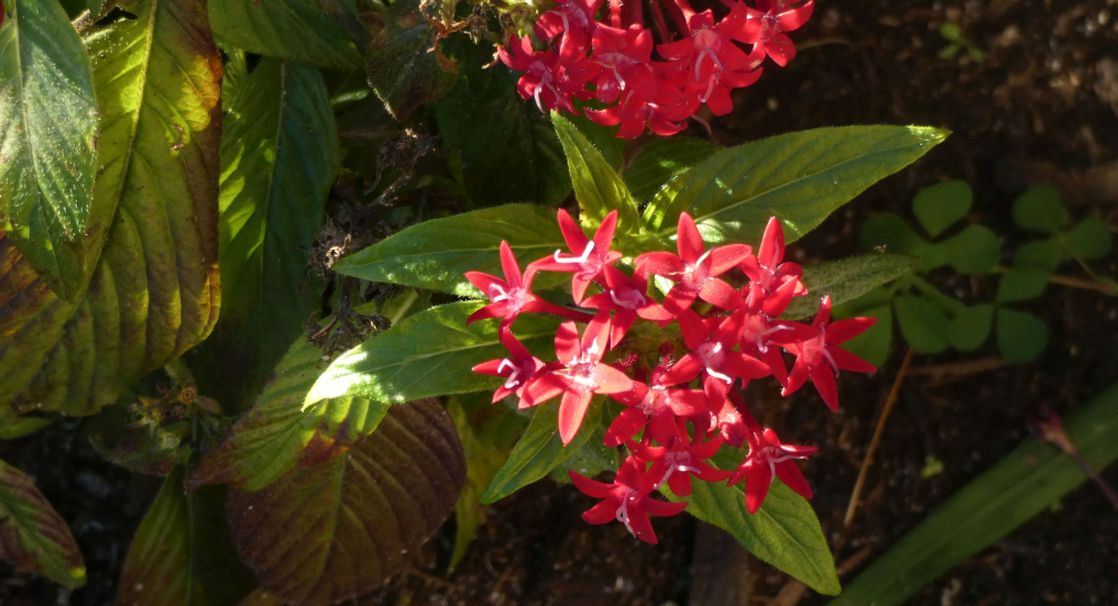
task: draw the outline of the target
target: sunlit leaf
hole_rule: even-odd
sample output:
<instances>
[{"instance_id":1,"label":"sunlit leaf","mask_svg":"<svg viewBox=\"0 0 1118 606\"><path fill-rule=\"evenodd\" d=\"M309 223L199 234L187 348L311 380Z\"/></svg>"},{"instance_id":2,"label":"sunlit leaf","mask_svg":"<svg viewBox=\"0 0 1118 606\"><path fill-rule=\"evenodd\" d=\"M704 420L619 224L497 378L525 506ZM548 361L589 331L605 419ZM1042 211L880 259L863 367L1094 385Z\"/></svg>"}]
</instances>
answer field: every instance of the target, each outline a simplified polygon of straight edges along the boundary
<instances>
[{"instance_id":1,"label":"sunlit leaf","mask_svg":"<svg viewBox=\"0 0 1118 606\"><path fill-rule=\"evenodd\" d=\"M572 123L554 110L550 116L567 159L567 166L576 199L581 210L580 219L584 226L597 226L610 211L618 210L618 232L635 232L640 224L636 203L619 175L605 159L602 154Z\"/></svg>"},{"instance_id":2,"label":"sunlit leaf","mask_svg":"<svg viewBox=\"0 0 1118 606\"><path fill-rule=\"evenodd\" d=\"M776 216L782 220L788 241L797 239L818 225L833 211L879 180L908 165L945 139L948 133L940 129L910 126L855 126L817 129L777 136L719 151L690 170L675 177L657 193L644 215L649 227L665 239L674 232L679 213L685 210L693 216L708 242L758 242L769 217Z\"/></svg>"},{"instance_id":3,"label":"sunlit leaf","mask_svg":"<svg viewBox=\"0 0 1118 606\"><path fill-rule=\"evenodd\" d=\"M289 349L272 373L274 378L264 388L255 405L241 416L214 450L207 452L189 478L190 486L224 483L248 490L259 490L296 467L306 467L327 461L348 451L358 439L373 432L387 413L387 406L356 397L344 397L320 401L304 410L303 402L307 392L326 366L322 351L301 336Z\"/></svg>"},{"instance_id":4,"label":"sunlit leaf","mask_svg":"<svg viewBox=\"0 0 1118 606\"><path fill-rule=\"evenodd\" d=\"M67 300L74 300L83 285L88 242L84 233L92 201L96 166L95 139L97 124L91 67L88 56L64 9L56 2L40 0L10 0L8 16L0 27L0 227L32 266Z\"/></svg>"},{"instance_id":5,"label":"sunlit leaf","mask_svg":"<svg viewBox=\"0 0 1118 606\"><path fill-rule=\"evenodd\" d=\"M265 377L303 327L321 292L321 285L306 271L313 244L323 223L325 202L339 165L337 133L326 87L318 70L298 64L266 59L256 67L227 111L221 151L222 170L219 205L220 263L223 284L234 285L224 291L220 319L202 354L205 358L203 390L231 405L255 394Z\"/></svg>"},{"instance_id":6,"label":"sunlit leaf","mask_svg":"<svg viewBox=\"0 0 1118 606\"><path fill-rule=\"evenodd\" d=\"M153 0L121 3L137 18L118 20L95 30L86 41L93 63L101 127L99 135L98 173L88 227L90 251L99 251L89 284L75 304L56 298L7 238L0 239L0 330L9 346L0 348L0 404L20 409L62 410L71 415L90 414L114 400L122 387L189 350L209 333L217 316L218 286L216 214L221 60L210 36L202 0Z\"/></svg>"},{"instance_id":7,"label":"sunlit leaf","mask_svg":"<svg viewBox=\"0 0 1118 606\"><path fill-rule=\"evenodd\" d=\"M915 258L906 255L890 254L871 254L857 256L807 267L804 272L803 281L810 294L795 299L782 316L789 319L800 319L812 316L818 311L821 297L828 295L834 305L845 303L910 273L913 269Z\"/></svg>"},{"instance_id":8,"label":"sunlit leaf","mask_svg":"<svg viewBox=\"0 0 1118 606\"><path fill-rule=\"evenodd\" d=\"M623 172L623 179L638 204L647 204L666 183L712 155L721 148L707 140L681 136L666 138L655 138L642 147L634 160Z\"/></svg>"},{"instance_id":9,"label":"sunlit leaf","mask_svg":"<svg viewBox=\"0 0 1118 606\"><path fill-rule=\"evenodd\" d=\"M481 306L475 302L463 302L438 306L413 315L338 357L317 380L306 399L306 406L324 399L346 396L360 396L379 402L399 404L420 398L495 389L499 382L496 378L471 372L473 366L485 361L505 357L507 350L498 339L498 324L493 321L480 321L467 326L466 318ZM531 350L552 344L557 322L552 318L540 315L524 315L517 319L517 338Z\"/></svg>"},{"instance_id":10,"label":"sunlit leaf","mask_svg":"<svg viewBox=\"0 0 1118 606\"><path fill-rule=\"evenodd\" d=\"M216 36L223 42L260 55L299 61L324 67L344 69L360 66L360 56L355 45L339 22L325 9L321 0L208 0L209 18ZM355 17L356 12L352 2L329 3L339 9L343 16Z\"/></svg>"},{"instance_id":11,"label":"sunlit leaf","mask_svg":"<svg viewBox=\"0 0 1118 606\"><path fill-rule=\"evenodd\" d=\"M17 469L0 460L0 560L13 565L16 571L32 573L46 577L69 588L79 587L85 583L86 573L81 554L64 519L59 516L27 476Z\"/></svg>"}]
</instances>

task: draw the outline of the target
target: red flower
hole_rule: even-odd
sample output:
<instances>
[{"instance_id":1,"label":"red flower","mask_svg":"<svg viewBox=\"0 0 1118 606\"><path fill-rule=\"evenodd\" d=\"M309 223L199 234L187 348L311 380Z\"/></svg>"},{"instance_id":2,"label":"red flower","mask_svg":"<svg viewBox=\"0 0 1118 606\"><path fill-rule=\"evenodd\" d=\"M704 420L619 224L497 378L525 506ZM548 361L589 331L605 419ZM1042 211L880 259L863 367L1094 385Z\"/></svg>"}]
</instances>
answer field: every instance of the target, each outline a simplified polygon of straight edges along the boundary
<instances>
[{"instance_id":1,"label":"red flower","mask_svg":"<svg viewBox=\"0 0 1118 606\"><path fill-rule=\"evenodd\" d=\"M590 97L583 87L599 73L600 67L579 56L569 56L551 49L536 51L532 47L530 38L526 36L519 39L511 38L506 46L498 49L498 56L504 64L512 69L523 72L517 83L518 93L525 99L533 98L541 112L560 107L575 114L573 99L582 99Z\"/></svg>"},{"instance_id":2,"label":"red flower","mask_svg":"<svg viewBox=\"0 0 1118 606\"><path fill-rule=\"evenodd\" d=\"M608 446L619 446L647 426L647 435L661 443L667 443L676 433L676 419L695 416L706 412L708 408L706 395L700 390L666 388L676 383L666 382L665 368L657 367L653 372L649 384L634 381L631 390L612 396L627 407L615 419L606 431L604 442Z\"/></svg>"},{"instance_id":3,"label":"red flower","mask_svg":"<svg viewBox=\"0 0 1118 606\"><path fill-rule=\"evenodd\" d=\"M689 37L657 46L660 55L673 62L681 76L686 96L696 106L706 102L715 116L726 115L732 111L731 89L748 86L761 77L760 60L747 54L734 43L723 23L715 25L713 13L707 10L690 16L688 21Z\"/></svg>"},{"instance_id":4,"label":"red flower","mask_svg":"<svg viewBox=\"0 0 1118 606\"><path fill-rule=\"evenodd\" d=\"M629 277L615 267L607 265L604 269L604 292L589 297L582 302L582 306L613 312L610 346L615 347L634 323L638 316L644 319L663 323L672 320L672 315L658 303L647 296L647 278L639 275Z\"/></svg>"},{"instance_id":5,"label":"red flower","mask_svg":"<svg viewBox=\"0 0 1118 606\"><path fill-rule=\"evenodd\" d=\"M731 244L704 251L704 245L696 225L688 213L680 213L677 229L677 255L667 252L655 252L642 254L635 259L638 273L661 275L676 282L668 293L664 305L672 313L677 314L689 308L697 297L722 309L734 309L742 304L741 298L734 288L717 277L741 263L750 255L750 247L740 244Z\"/></svg>"},{"instance_id":6,"label":"red flower","mask_svg":"<svg viewBox=\"0 0 1118 606\"><path fill-rule=\"evenodd\" d=\"M689 381L702 373L704 391L713 406L726 397L734 380L739 379L745 381L766 376L773 372L760 360L734 350L739 341L741 313L736 313L728 317L701 318L691 310L685 310L678 317L684 340L690 350L667 372L666 383L675 384Z\"/></svg>"},{"instance_id":7,"label":"red flower","mask_svg":"<svg viewBox=\"0 0 1118 606\"><path fill-rule=\"evenodd\" d=\"M769 316L776 317L783 313L793 297L806 294L807 290L800 279L803 272L801 265L791 262L783 262L785 243L782 228L778 219L771 217L767 225L756 256L748 256L741 264L742 269L750 279L750 283L746 290L748 301L753 308L759 307Z\"/></svg>"},{"instance_id":8,"label":"red flower","mask_svg":"<svg viewBox=\"0 0 1118 606\"><path fill-rule=\"evenodd\" d=\"M591 38L598 24L594 20L594 15L601 6L602 0L560 0L554 8L541 15L536 25L536 31L542 39L551 40L562 35L559 47L560 55L567 60L582 58L590 47Z\"/></svg>"},{"instance_id":9,"label":"red flower","mask_svg":"<svg viewBox=\"0 0 1118 606\"><path fill-rule=\"evenodd\" d=\"M578 431L590 402L594 394L615 394L631 390L633 382L625 373L601 361L607 350L609 334L609 320L600 316L589 322L580 341L575 323L569 322L562 323L556 332L555 345L559 364L536 375L523 389L521 407L535 406L562 394L558 418L559 433L563 444L569 444Z\"/></svg>"},{"instance_id":10,"label":"red flower","mask_svg":"<svg viewBox=\"0 0 1118 606\"><path fill-rule=\"evenodd\" d=\"M613 482L609 484L588 479L572 471L568 472L570 479L579 490L588 496L603 500L582 514L583 520L591 524L604 524L616 520L624 524L631 534L642 541L652 544L659 543L648 516L664 517L680 514L686 507L686 502L670 503L652 498L650 494L654 488L654 481L638 459L629 456L621 465Z\"/></svg>"},{"instance_id":11,"label":"red flower","mask_svg":"<svg viewBox=\"0 0 1118 606\"><path fill-rule=\"evenodd\" d=\"M824 296L818 314L810 326L799 324L791 324L791 330L779 333L773 338L774 342L783 343L785 349L797 357L782 393L784 397L796 391L810 378L826 404L834 412L838 407L838 398L836 377L840 369L863 373L871 373L876 370L874 366L838 346L868 329L876 322L876 318L852 318L829 323L831 307L830 296Z\"/></svg>"},{"instance_id":12,"label":"red flower","mask_svg":"<svg viewBox=\"0 0 1118 606\"><path fill-rule=\"evenodd\" d=\"M472 371L477 373L506 378L505 382L495 392L492 399L494 403L512 394L521 395L525 384L544 367L544 363L530 353L519 340L515 338L507 327L502 327L499 331L499 338L501 342L510 352L510 357L484 362L474 366Z\"/></svg>"},{"instance_id":13,"label":"red flower","mask_svg":"<svg viewBox=\"0 0 1118 606\"><path fill-rule=\"evenodd\" d=\"M519 266L511 249L506 240L500 243L500 258L505 280L483 272L471 271L465 273L466 278L489 298L490 303L467 317L467 324L483 319L494 318L502 318L505 326L509 325L521 312L549 313L573 320L585 321L592 317L587 314L547 302L530 292L530 285L537 271L530 266L522 276Z\"/></svg>"},{"instance_id":14,"label":"red flower","mask_svg":"<svg viewBox=\"0 0 1118 606\"><path fill-rule=\"evenodd\" d=\"M812 492L804 476L793 461L797 459L805 459L816 452L819 448L813 447L782 444L773 429L766 428L750 435L750 452L745 461L738 467L729 483L733 485L745 479L745 505L750 514L756 513L760 508L769 490L773 477L777 477L794 491L807 499L811 498Z\"/></svg>"},{"instance_id":15,"label":"red flower","mask_svg":"<svg viewBox=\"0 0 1118 606\"><path fill-rule=\"evenodd\" d=\"M704 442L697 436L693 442L682 428L675 438L665 446L656 447L645 445L634 445L633 449L642 459L652 461L649 473L658 479L655 486L660 487L666 482L673 493L678 496L689 496L692 492L692 476L706 482L716 482L728 479L732 473L712 467L706 461L716 454L723 442L720 437Z\"/></svg>"},{"instance_id":16,"label":"red flower","mask_svg":"<svg viewBox=\"0 0 1118 606\"><path fill-rule=\"evenodd\" d=\"M587 288L602 272L604 268L622 257L621 253L610 250L612 238L616 228L618 215L617 211L611 211L603 220L592 238L587 238L583 231L565 210L560 209L557 214L561 232L571 252L578 251L577 255L561 256L561 250L556 250L552 257L534 262L529 269L558 272L573 272L572 283L572 294L576 304L581 304Z\"/></svg>"},{"instance_id":17,"label":"red flower","mask_svg":"<svg viewBox=\"0 0 1118 606\"><path fill-rule=\"evenodd\" d=\"M795 57L796 50L792 41L785 33L796 30L806 23L813 11L815 1L807 0L793 7L793 0L757 0L757 9L753 9L742 3L737 3L726 18L729 29L735 39L755 45L755 52L767 54L774 62L783 67Z\"/></svg>"}]
</instances>

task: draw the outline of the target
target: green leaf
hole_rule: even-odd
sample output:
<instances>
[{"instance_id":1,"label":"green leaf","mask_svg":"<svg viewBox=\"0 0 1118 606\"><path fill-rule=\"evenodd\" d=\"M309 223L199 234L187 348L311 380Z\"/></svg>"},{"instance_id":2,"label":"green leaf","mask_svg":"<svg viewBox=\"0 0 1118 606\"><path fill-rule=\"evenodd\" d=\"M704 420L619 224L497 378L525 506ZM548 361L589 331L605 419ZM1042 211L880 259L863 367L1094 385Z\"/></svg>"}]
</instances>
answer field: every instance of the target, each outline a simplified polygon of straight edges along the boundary
<instances>
[{"instance_id":1,"label":"green leaf","mask_svg":"<svg viewBox=\"0 0 1118 606\"><path fill-rule=\"evenodd\" d=\"M558 433L558 403L553 402L537 407L527 428L509 455L503 466L499 469L481 498L483 504L493 503L547 476L550 472L574 457L594 441L601 442L607 423L601 401L591 406L578 432L570 444L564 447Z\"/></svg>"},{"instance_id":2,"label":"green leaf","mask_svg":"<svg viewBox=\"0 0 1118 606\"><path fill-rule=\"evenodd\" d=\"M238 560L224 519L220 492L208 491L184 494L181 467L165 478L159 491L135 533L123 565L115 604L135 606L204 606L212 604L233 604L251 588L251 579Z\"/></svg>"},{"instance_id":3,"label":"green leaf","mask_svg":"<svg viewBox=\"0 0 1118 606\"><path fill-rule=\"evenodd\" d=\"M937 244L938 248L942 251L945 261L957 271L966 274L981 274L990 273L997 264L999 259L1001 242L996 233L982 225L972 224L951 238Z\"/></svg>"},{"instance_id":4,"label":"green leaf","mask_svg":"<svg viewBox=\"0 0 1118 606\"><path fill-rule=\"evenodd\" d=\"M841 590L833 559L814 510L808 502L781 482L774 481L761 509L752 515L745 509L743 483L733 486L712 482L694 482L692 494L686 511L697 518L725 530L757 557L792 576L817 592L827 595L837 595Z\"/></svg>"},{"instance_id":5,"label":"green leaf","mask_svg":"<svg viewBox=\"0 0 1118 606\"><path fill-rule=\"evenodd\" d=\"M953 180L923 188L916 194L913 204L914 214L929 235L934 238L938 236L951 226L963 218L969 210L973 201L973 194L969 184L960 180Z\"/></svg>"},{"instance_id":6,"label":"green leaf","mask_svg":"<svg viewBox=\"0 0 1118 606\"><path fill-rule=\"evenodd\" d=\"M1090 260L1107 256L1111 251L1113 237L1107 224L1095 217L1088 217L1069 230L1057 236L1060 243L1071 255L1081 260Z\"/></svg>"},{"instance_id":7,"label":"green leaf","mask_svg":"<svg viewBox=\"0 0 1118 606\"><path fill-rule=\"evenodd\" d=\"M374 432L387 413L389 406L358 397L341 397L320 401L304 409L304 397L327 364L323 359L323 352L304 338L299 337L274 369L273 378L264 388L254 406L241 416L218 445L205 455L190 475L189 486L194 487L208 484L223 483L252 491L261 489L293 469L306 467L328 461L350 449L359 439Z\"/></svg>"},{"instance_id":8,"label":"green leaf","mask_svg":"<svg viewBox=\"0 0 1118 606\"><path fill-rule=\"evenodd\" d=\"M480 293L463 277L466 271L479 271L502 276L499 253L500 242L506 239L517 256L522 270L531 262L566 247L558 226L554 209L536 205L513 204L458 214L450 217L431 220L406 228L375 244L342 259L333 266L333 270L341 274L376 282L385 282L435 290L465 297L477 297ZM542 275L544 285L550 276Z\"/></svg>"},{"instance_id":9,"label":"green leaf","mask_svg":"<svg viewBox=\"0 0 1118 606\"><path fill-rule=\"evenodd\" d=\"M0 293L20 293L20 297L0 297L0 331L11 345L0 349L0 406L87 415L114 401L123 387L181 355L209 335L217 316L219 291L216 212L220 123L220 56L210 37L202 0L155 0L126 4L135 19L121 19L93 30L86 42L93 62L101 127L98 143L98 172L88 226L93 276L76 304L55 298L7 240L0 239Z\"/></svg>"},{"instance_id":10,"label":"green leaf","mask_svg":"<svg viewBox=\"0 0 1118 606\"><path fill-rule=\"evenodd\" d=\"M0 561L11 564L17 572L28 572L48 578L71 589L84 585L87 576L81 554L66 524L35 486L31 479L18 469L0 460Z\"/></svg>"},{"instance_id":11,"label":"green leaf","mask_svg":"<svg viewBox=\"0 0 1118 606\"><path fill-rule=\"evenodd\" d=\"M1031 361L1046 348L1048 341L1048 332L1047 327L1043 320L1031 314L1011 309L1002 308L997 311L996 328L996 333L998 345L1003 357L1014 363L1026 363Z\"/></svg>"},{"instance_id":12,"label":"green leaf","mask_svg":"<svg viewBox=\"0 0 1118 606\"><path fill-rule=\"evenodd\" d=\"M610 211L618 210L618 233L635 232L641 224L635 201L619 174L606 161L599 150L590 143L577 127L556 111L552 111L551 119L567 159L567 165L575 196L581 210L580 220L584 226L596 227Z\"/></svg>"},{"instance_id":13,"label":"green leaf","mask_svg":"<svg viewBox=\"0 0 1118 606\"><path fill-rule=\"evenodd\" d=\"M1014 264L1019 268L1036 269L1051 273L1065 259L1066 255L1060 244L1053 240L1026 242L1015 251Z\"/></svg>"},{"instance_id":14,"label":"green leaf","mask_svg":"<svg viewBox=\"0 0 1118 606\"><path fill-rule=\"evenodd\" d=\"M454 86L455 75L439 64L435 53L431 51L434 38L426 17L420 12L418 0L399 0L391 4L384 16L386 23L379 35L375 37L366 53L365 67L368 83L391 115L399 120L405 119L421 106L437 100Z\"/></svg>"},{"instance_id":15,"label":"green leaf","mask_svg":"<svg viewBox=\"0 0 1118 606\"><path fill-rule=\"evenodd\" d=\"M47 426L52 422L51 418L43 417L23 416L10 419L0 417L0 440L16 440L27 436Z\"/></svg>"},{"instance_id":16,"label":"green leaf","mask_svg":"<svg viewBox=\"0 0 1118 606\"><path fill-rule=\"evenodd\" d=\"M1046 288L1048 280L1048 272L1043 270L1011 268L1000 276L995 300L1000 303L1018 302L1038 298Z\"/></svg>"},{"instance_id":17,"label":"green leaf","mask_svg":"<svg viewBox=\"0 0 1118 606\"><path fill-rule=\"evenodd\" d=\"M854 354L879 368L887 362L891 350L893 335L893 321L892 304L888 304L869 308L856 313L844 314L840 317L850 317L859 316L876 318L877 322L863 333L842 344L842 348Z\"/></svg>"},{"instance_id":18,"label":"green leaf","mask_svg":"<svg viewBox=\"0 0 1118 606\"><path fill-rule=\"evenodd\" d=\"M830 295L833 306L853 300L874 289L908 274L913 270L915 258L906 255L890 254L868 254L820 264L805 268L803 281L810 295L794 299L782 317L789 319L801 319L816 314L821 296Z\"/></svg>"},{"instance_id":19,"label":"green leaf","mask_svg":"<svg viewBox=\"0 0 1118 606\"><path fill-rule=\"evenodd\" d=\"M436 531L453 509L465 477L463 452L450 417L436 401L425 401L392 408L377 431L345 454L321 465L293 471L259 492L230 491L227 507L234 540L245 563L253 570L261 586L288 604L327 604L347 601L375 590L389 577L402 569L414 551Z\"/></svg>"},{"instance_id":20,"label":"green leaf","mask_svg":"<svg viewBox=\"0 0 1118 606\"><path fill-rule=\"evenodd\" d=\"M916 527L906 534L848 585L840 597L831 602L831 606L892 606L904 603L920 589L958 564L968 561L1030 519L1044 512L1087 479L1081 468L1054 447L1030 438L994 466L952 495ZM1095 397L1065 422L1066 433L1084 459L1096 469L1103 469L1118 459L1118 385L1113 385Z\"/></svg>"},{"instance_id":21,"label":"green leaf","mask_svg":"<svg viewBox=\"0 0 1118 606\"><path fill-rule=\"evenodd\" d=\"M75 300L86 278L85 263L88 252L85 231L92 201L96 163L95 144L97 124L91 66L83 45L62 7L55 1L33 0L10 0L7 17L0 28L0 229L58 294L68 300Z\"/></svg>"},{"instance_id":22,"label":"green leaf","mask_svg":"<svg viewBox=\"0 0 1118 606\"><path fill-rule=\"evenodd\" d=\"M1018 197L1014 203L1012 212L1014 220L1019 226L1026 230L1039 233L1052 234L1064 229L1069 223L1069 214L1059 191L1054 187L1049 185L1033 186Z\"/></svg>"},{"instance_id":23,"label":"green leaf","mask_svg":"<svg viewBox=\"0 0 1118 606\"><path fill-rule=\"evenodd\" d=\"M989 304L982 304L960 309L951 320L949 331L949 340L952 347L961 352L970 352L978 349L985 342L990 333L993 322L994 312L994 306Z\"/></svg>"},{"instance_id":24,"label":"green leaf","mask_svg":"<svg viewBox=\"0 0 1118 606\"><path fill-rule=\"evenodd\" d=\"M355 45L337 19L323 8L323 4L318 0L208 0L209 18L216 37L224 43L264 56L294 60L329 68L344 69L354 68L360 65L360 56ZM356 14L353 3L331 3L342 17L354 18Z\"/></svg>"},{"instance_id":25,"label":"green leaf","mask_svg":"<svg viewBox=\"0 0 1118 606\"><path fill-rule=\"evenodd\" d=\"M411 316L341 355L320 376L306 397L305 406L324 399L358 395L381 403L399 404L420 398L488 390L496 385L495 378L471 372L473 366L485 361L504 357L508 350L498 341L498 327L495 321L482 321L466 326L466 318L481 306L475 302L461 302L434 307ZM541 315L527 315L517 319L517 338L529 348L547 348L553 341L557 320Z\"/></svg>"},{"instance_id":26,"label":"green leaf","mask_svg":"<svg viewBox=\"0 0 1118 606\"><path fill-rule=\"evenodd\" d=\"M623 179L638 204L647 203L670 181L687 171L719 150L718 146L705 139L679 136L665 138L656 138L644 145L637 156L623 172Z\"/></svg>"},{"instance_id":27,"label":"green leaf","mask_svg":"<svg viewBox=\"0 0 1118 606\"><path fill-rule=\"evenodd\" d=\"M489 60L479 48L470 47L463 54L460 65L461 76L452 91L435 105L435 117L442 142L461 159L465 188L474 202L485 206L514 202L533 201L550 206L557 205L570 193L571 187L559 141L548 118L531 103L524 102L516 93L517 74L505 68L482 69L482 65ZM479 128L477 116L487 116L485 126Z\"/></svg>"},{"instance_id":28,"label":"green leaf","mask_svg":"<svg viewBox=\"0 0 1118 606\"><path fill-rule=\"evenodd\" d=\"M942 309L934 303L922 297L906 295L895 298L894 305L901 334L913 349L920 353L940 353L948 347L949 321Z\"/></svg>"},{"instance_id":29,"label":"green leaf","mask_svg":"<svg viewBox=\"0 0 1118 606\"><path fill-rule=\"evenodd\" d=\"M864 250L871 251L878 250L891 253L914 254L926 246L926 242L914 231L904 219L895 213L887 212L873 215L863 223L859 233L859 243Z\"/></svg>"},{"instance_id":30,"label":"green leaf","mask_svg":"<svg viewBox=\"0 0 1118 606\"><path fill-rule=\"evenodd\" d=\"M719 151L690 170L674 178L658 192L644 215L649 227L664 239L675 233L677 216L686 209L700 225L707 242L758 242L770 216L777 216L784 222L786 238L791 241L799 238L819 224L833 211L852 199L874 183L909 164L943 141L948 132L928 127L857 126L817 129L777 136Z\"/></svg>"},{"instance_id":31,"label":"green leaf","mask_svg":"<svg viewBox=\"0 0 1118 606\"><path fill-rule=\"evenodd\" d=\"M320 296L321 288L306 270L314 242L323 223L325 202L339 167L337 132L325 85L318 69L266 58L256 67L227 112L221 150L222 168L219 204L220 267L222 284L236 285L223 291L220 319L204 350L204 392L232 405L256 394L264 378L300 331Z\"/></svg>"}]
</instances>

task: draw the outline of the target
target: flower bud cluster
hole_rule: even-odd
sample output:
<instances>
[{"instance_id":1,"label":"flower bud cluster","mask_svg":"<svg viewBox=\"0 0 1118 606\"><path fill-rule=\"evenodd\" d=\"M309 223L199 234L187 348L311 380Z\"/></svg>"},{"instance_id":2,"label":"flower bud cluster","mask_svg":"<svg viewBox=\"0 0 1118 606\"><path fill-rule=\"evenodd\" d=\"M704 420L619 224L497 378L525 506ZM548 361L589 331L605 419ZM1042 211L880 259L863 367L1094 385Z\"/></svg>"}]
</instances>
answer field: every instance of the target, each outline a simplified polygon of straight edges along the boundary
<instances>
[{"instance_id":1,"label":"flower bud cluster","mask_svg":"<svg viewBox=\"0 0 1118 606\"><path fill-rule=\"evenodd\" d=\"M498 53L503 64L522 73L516 88L524 99L534 99L541 112L558 108L577 115L576 101L587 103L583 111L589 119L607 126L620 125L618 137L635 138L647 128L658 135L671 135L683 130L685 121L705 105L718 117L732 112L731 90L751 85L759 79L766 57L783 68L797 53L787 33L801 27L811 16L815 0L753 0L753 7L740 0L721 0L725 7L697 11L685 0L610 0L606 9L603 0L561 0L540 16L533 29L533 36L512 37ZM645 8L652 21L652 30L644 25Z\"/></svg>"},{"instance_id":2,"label":"flower bud cluster","mask_svg":"<svg viewBox=\"0 0 1118 606\"><path fill-rule=\"evenodd\" d=\"M871 317L830 322L830 299L825 296L811 324L780 319L794 297L807 296L800 265L784 261L784 240L780 222L771 218L756 252L744 243L706 248L692 217L682 212L678 223L676 252L659 251L642 254L632 260L632 274L618 268L622 253L610 249L618 214L610 212L590 239L564 210L558 212L559 225L568 249L531 262L523 273L507 241L499 247L504 278L480 272L466 272L468 280L490 300L468 320L500 319L499 336L509 355L474 366L474 371L504 379L492 401L515 397L520 408L531 408L559 397L558 431L564 445L572 442L597 394L617 401L622 408L605 431L604 444L624 448L627 455L609 484L571 473L572 482L583 492L601 501L582 515L591 524L620 520L636 538L652 543L657 541L649 516L670 516L685 510L687 501L666 502L652 495L665 485L682 500L691 494L693 481L745 483L745 506L751 514L761 508L774 476L808 499L812 492L795 461L809 457L817 448L785 444L750 413L742 392L751 380L773 377L786 397L811 380L831 411L838 408L836 376L840 370L869 373L874 367L838 346L872 326ZM553 314L564 320L555 332L555 358L541 361L515 337L514 324L521 313ZM540 298L530 287L540 271L571 273L572 306L559 305ZM736 454L736 465L718 468L709 461L721 448ZM650 279L665 284L663 297L653 297ZM795 357L790 370L786 364L786 354Z\"/></svg>"}]
</instances>

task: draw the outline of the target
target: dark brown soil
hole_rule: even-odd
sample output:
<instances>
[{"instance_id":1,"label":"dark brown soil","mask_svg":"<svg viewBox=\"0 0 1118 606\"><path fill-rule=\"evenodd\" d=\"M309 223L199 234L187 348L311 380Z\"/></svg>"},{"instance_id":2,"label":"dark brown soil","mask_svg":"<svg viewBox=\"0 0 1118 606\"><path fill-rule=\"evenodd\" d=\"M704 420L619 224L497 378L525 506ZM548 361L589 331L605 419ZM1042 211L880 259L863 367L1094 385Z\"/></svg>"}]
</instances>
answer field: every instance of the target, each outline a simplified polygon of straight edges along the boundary
<instances>
[{"instance_id":1,"label":"dark brown soil","mask_svg":"<svg viewBox=\"0 0 1118 606\"><path fill-rule=\"evenodd\" d=\"M871 189L801 244L805 256L833 258L854 252L858 224L871 213L888 209L905 213L916 189L947 178L965 178L976 191L975 218L1010 235L1009 210L1014 196L1028 183L1043 180L1059 184L1078 216L1092 213L1118 225L1118 0L869 1L821 2L813 21L795 36L801 52L788 70L773 69L736 99L738 112L713 122L714 136L723 145L809 127L864 123L911 123L950 127L955 135L920 162ZM792 401L770 407L766 419L791 441L819 444L823 451L804 468L816 493L814 503L840 564L857 555L871 561L944 499L1025 439L1043 404L1066 414L1118 378L1118 300L1087 291L1054 288L1027 309L1048 321L1050 348L1034 363L946 376L912 373L892 415L852 526L843 531L842 519L884 395L899 365L901 351L874 378L849 378L842 385L843 409L834 416L806 389ZM577 518L591 502L569 488L543 484L531 487L495 506L458 571L447 575L436 564L446 552L446 537L433 541L424 560L367 603L462 604L684 604L699 579L690 574L697 526L685 516L656 522L662 544L653 548L631 539L619 525L591 528ZM1118 516L1095 487L1085 484L1058 505L922 591L912 604L1118 604ZM150 490L101 460L78 438L76 422L67 421L28 440L0 445L0 456L35 475L44 492L73 528L85 555L92 583L71 596L39 581L0 580L0 603L101 604L111 600L114 580ZM764 565L754 564L740 604L797 603L779 595L790 579ZM958 23L973 45L986 53L985 61L936 56L947 43L937 28L947 21ZM969 357L917 356L913 369L993 355L989 350ZM927 479L920 474L929 456L943 462L943 472ZM1118 276L1118 264L1113 257L1096 269ZM1118 485L1118 466L1103 475ZM809 593L801 603L824 603Z\"/></svg>"}]
</instances>

